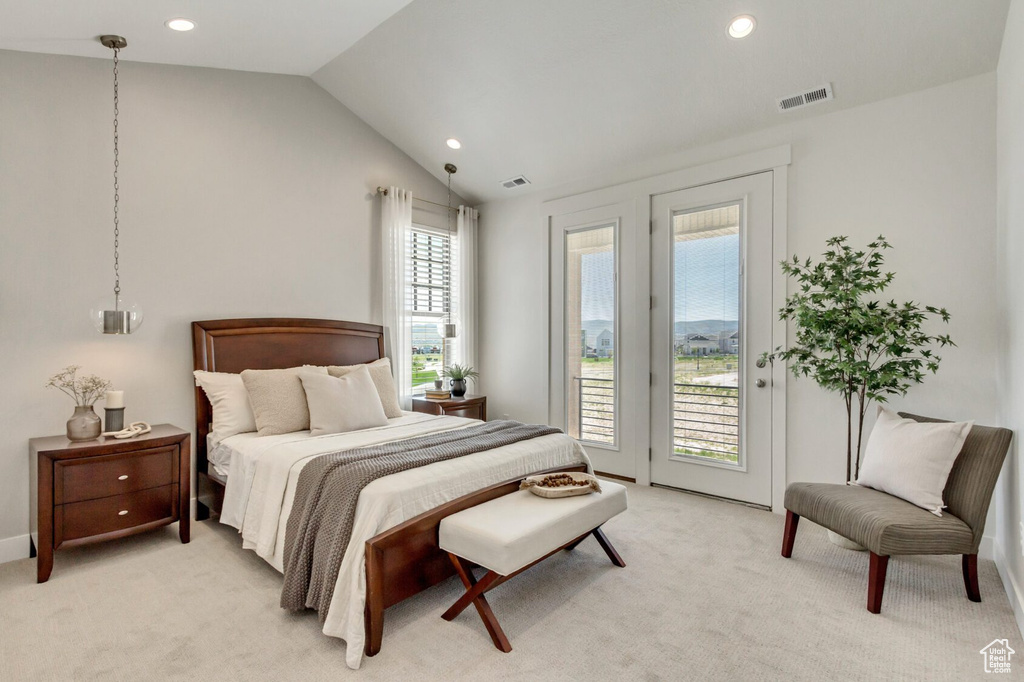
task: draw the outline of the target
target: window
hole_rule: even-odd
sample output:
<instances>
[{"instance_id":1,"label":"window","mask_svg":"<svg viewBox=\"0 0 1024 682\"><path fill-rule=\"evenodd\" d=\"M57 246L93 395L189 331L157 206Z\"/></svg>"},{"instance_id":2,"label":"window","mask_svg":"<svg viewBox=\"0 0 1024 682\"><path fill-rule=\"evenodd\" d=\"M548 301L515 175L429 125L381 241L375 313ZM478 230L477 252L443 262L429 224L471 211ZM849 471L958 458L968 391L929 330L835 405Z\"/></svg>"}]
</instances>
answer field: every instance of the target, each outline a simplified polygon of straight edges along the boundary
<instances>
[{"instance_id":1,"label":"window","mask_svg":"<svg viewBox=\"0 0 1024 682\"><path fill-rule=\"evenodd\" d=\"M407 293L408 317L410 321L412 389L416 394L428 387L433 387L433 382L440 378L444 364L451 364L452 341L446 344L438 327L443 321L446 312L458 298L456 289L458 284L449 267L449 254L454 261L455 253L448 253L456 246L453 234L451 241L445 232L415 225L410 233L408 244L409 283Z\"/></svg>"}]
</instances>

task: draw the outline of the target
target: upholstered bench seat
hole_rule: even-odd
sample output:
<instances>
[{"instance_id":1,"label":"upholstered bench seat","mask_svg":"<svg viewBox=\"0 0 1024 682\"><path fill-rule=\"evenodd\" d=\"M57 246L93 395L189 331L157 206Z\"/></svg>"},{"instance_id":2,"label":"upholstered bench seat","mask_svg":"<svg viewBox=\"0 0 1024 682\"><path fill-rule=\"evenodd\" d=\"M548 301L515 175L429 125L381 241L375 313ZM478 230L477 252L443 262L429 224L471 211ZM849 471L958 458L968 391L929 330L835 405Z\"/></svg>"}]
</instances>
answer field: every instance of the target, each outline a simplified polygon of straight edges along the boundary
<instances>
[{"instance_id":1,"label":"upholstered bench seat","mask_svg":"<svg viewBox=\"0 0 1024 682\"><path fill-rule=\"evenodd\" d=\"M810 483L792 483L786 490L784 506L787 510L833 531L880 555L973 553L974 534L968 525L947 511L940 517L901 499L872 489L853 485Z\"/></svg>"},{"instance_id":2,"label":"upholstered bench seat","mask_svg":"<svg viewBox=\"0 0 1024 682\"><path fill-rule=\"evenodd\" d=\"M440 522L439 545L443 550L504 576L508 576L592 530L626 509L627 499L625 486L616 483L601 481L602 492L580 496L550 499L540 497L526 490L521 490L447 517Z\"/></svg>"},{"instance_id":3,"label":"upholstered bench seat","mask_svg":"<svg viewBox=\"0 0 1024 682\"><path fill-rule=\"evenodd\" d=\"M441 616L446 620L452 620L471 604L475 606L496 647L501 651L510 652L511 646L483 594L489 590L563 549L571 550L590 535L595 537L615 566L624 567L624 563L600 528L602 524L627 509L626 487L617 483L601 480L602 491L579 496L559 498L542 498L525 489L458 512L441 520L439 531L439 546L446 551L467 591ZM478 581L472 573L473 564L489 569Z\"/></svg>"}]
</instances>

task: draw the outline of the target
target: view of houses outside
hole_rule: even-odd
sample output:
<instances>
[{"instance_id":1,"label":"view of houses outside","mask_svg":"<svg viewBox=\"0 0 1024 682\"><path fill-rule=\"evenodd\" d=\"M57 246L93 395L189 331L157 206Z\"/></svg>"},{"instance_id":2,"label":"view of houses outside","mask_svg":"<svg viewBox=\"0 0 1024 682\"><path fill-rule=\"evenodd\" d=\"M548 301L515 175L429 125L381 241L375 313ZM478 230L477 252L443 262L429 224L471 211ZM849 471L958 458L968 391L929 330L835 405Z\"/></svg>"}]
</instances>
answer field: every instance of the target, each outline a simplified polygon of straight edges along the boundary
<instances>
[{"instance_id":1,"label":"view of houses outside","mask_svg":"<svg viewBox=\"0 0 1024 682\"><path fill-rule=\"evenodd\" d=\"M737 463L739 451L739 205L732 205L674 216L674 278L673 341L674 359L673 438L675 453ZM578 425L569 424L582 440L601 443L614 443L615 384L614 253L610 249L582 253L580 289L573 304L580 306L579 374L570 401L578 404Z\"/></svg>"}]
</instances>

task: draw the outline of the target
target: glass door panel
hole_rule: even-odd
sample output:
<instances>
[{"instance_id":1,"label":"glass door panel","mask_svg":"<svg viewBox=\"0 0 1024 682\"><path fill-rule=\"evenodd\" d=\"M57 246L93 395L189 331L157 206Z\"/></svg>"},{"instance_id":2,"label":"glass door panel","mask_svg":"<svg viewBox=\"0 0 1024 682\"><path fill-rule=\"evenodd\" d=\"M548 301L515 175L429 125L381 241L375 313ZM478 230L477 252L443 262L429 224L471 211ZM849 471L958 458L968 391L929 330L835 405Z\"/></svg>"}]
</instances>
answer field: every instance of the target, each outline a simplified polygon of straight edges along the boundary
<instances>
[{"instance_id":1,"label":"glass door panel","mask_svg":"<svg viewBox=\"0 0 1024 682\"><path fill-rule=\"evenodd\" d=\"M580 441L614 447L617 443L617 366L615 352L617 324L616 225L612 224L566 231L564 250L565 295L564 324L565 351L566 421L569 434Z\"/></svg>"},{"instance_id":2,"label":"glass door panel","mask_svg":"<svg viewBox=\"0 0 1024 682\"><path fill-rule=\"evenodd\" d=\"M737 202L728 205L674 212L672 216L672 260L673 292L672 319L674 383L673 390L673 457L693 458L740 466L740 428L741 400L739 374L741 345L740 244L741 203Z\"/></svg>"}]
</instances>

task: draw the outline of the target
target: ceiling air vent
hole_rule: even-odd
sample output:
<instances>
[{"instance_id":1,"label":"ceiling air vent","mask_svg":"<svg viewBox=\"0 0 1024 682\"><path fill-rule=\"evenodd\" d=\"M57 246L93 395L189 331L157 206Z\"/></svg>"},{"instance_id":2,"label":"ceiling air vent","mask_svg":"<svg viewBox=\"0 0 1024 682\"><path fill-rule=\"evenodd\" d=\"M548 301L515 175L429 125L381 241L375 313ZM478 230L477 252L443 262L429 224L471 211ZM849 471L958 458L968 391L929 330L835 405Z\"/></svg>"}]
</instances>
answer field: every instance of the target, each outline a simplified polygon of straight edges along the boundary
<instances>
[{"instance_id":1,"label":"ceiling air vent","mask_svg":"<svg viewBox=\"0 0 1024 682\"><path fill-rule=\"evenodd\" d=\"M509 189L530 184L530 181L523 176L524 175L520 175L506 180L501 183L503 187Z\"/></svg>"},{"instance_id":2,"label":"ceiling air vent","mask_svg":"<svg viewBox=\"0 0 1024 682\"><path fill-rule=\"evenodd\" d=\"M777 100L779 111L786 111L815 104L833 99L832 85L828 83L823 86L811 90Z\"/></svg>"}]
</instances>

